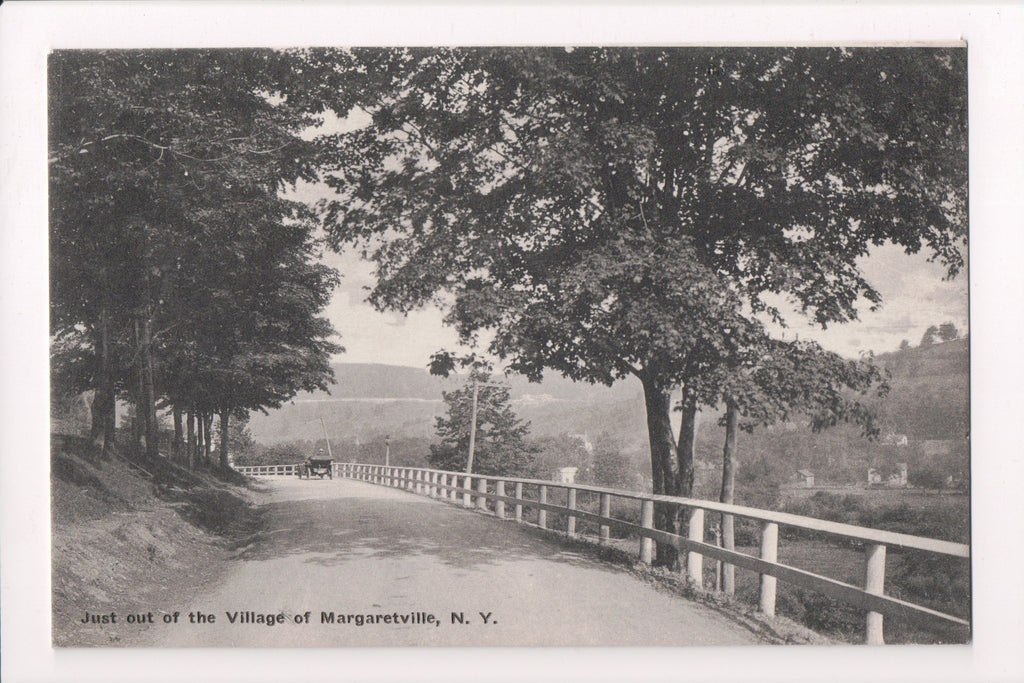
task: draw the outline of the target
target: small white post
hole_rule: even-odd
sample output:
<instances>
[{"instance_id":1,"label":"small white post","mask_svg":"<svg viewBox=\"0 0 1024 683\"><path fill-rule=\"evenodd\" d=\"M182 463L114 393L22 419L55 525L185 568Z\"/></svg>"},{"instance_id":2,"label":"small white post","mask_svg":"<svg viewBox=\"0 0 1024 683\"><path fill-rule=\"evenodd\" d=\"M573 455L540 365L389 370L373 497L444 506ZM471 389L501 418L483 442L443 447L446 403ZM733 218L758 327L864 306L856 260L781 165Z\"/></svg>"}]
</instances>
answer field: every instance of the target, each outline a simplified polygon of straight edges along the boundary
<instances>
[{"instance_id":1,"label":"small white post","mask_svg":"<svg viewBox=\"0 0 1024 683\"><path fill-rule=\"evenodd\" d=\"M481 510L487 511L487 500L486 496L487 492L487 478L480 477L477 483L477 490L479 494L477 497L477 507Z\"/></svg>"},{"instance_id":2,"label":"small white post","mask_svg":"<svg viewBox=\"0 0 1024 683\"><path fill-rule=\"evenodd\" d=\"M495 500L495 515L500 519L505 519L505 501L501 500ZM502 480L497 480L495 486L497 496L501 497L505 496L505 482Z\"/></svg>"},{"instance_id":3,"label":"small white post","mask_svg":"<svg viewBox=\"0 0 1024 683\"><path fill-rule=\"evenodd\" d=\"M765 574L760 574L759 610L768 617L774 617L775 613L776 593L776 587L777 581L775 577ZM766 521L762 526L761 536L760 559L773 563L777 561L778 537L778 524Z\"/></svg>"},{"instance_id":4,"label":"small white post","mask_svg":"<svg viewBox=\"0 0 1024 683\"><path fill-rule=\"evenodd\" d=\"M574 488L569 488L567 491L567 535L573 538L576 534L576 517L572 514L576 509L577 490Z\"/></svg>"},{"instance_id":5,"label":"small white post","mask_svg":"<svg viewBox=\"0 0 1024 683\"><path fill-rule=\"evenodd\" d=\"M641 503L641 526L645 529L653 529L653 501L645 499ZM653 543L652 539L646 536L642 536L640 542L640 562L649 565L652 563L653 555Z\"/></svg>"},{"instance_id":6,"label":"small white post","mask_svg":"<svg viewBox=\"0 0 1024 683\"><path fill-rule=\"evenodd\" d=\"M538 527L542 529L547 529L547 511L540 507L538 514ZM539 490L539 504L543 505L547 503L547 485L540 485Z\"/></svg>"},{"instance_id":7,"label":"small white post","mask_svg":"<svg viewBox=\"0 0 1024 683\"><path fill-rule=\"evenodd\" d=\"M602 518L610 518L610 494L602 493L600 496L600 509L599 513ZM600 543L605 544L610 541L610 526L602 523L599 530L599 539Z\"/></svg>"},{"instance_id":8,"label":"small white post","mask_svg":"<svg viewBox=\"0 0 1024 683\"><path fill-rule=\"evenodd\" d=\"M521 503L517 502L514 507L514 518L517 523L522 523L522 517L523 507ZM520 482L516 482L515 487L515 497L517 501L521 501L523 497L523 484Z\"/></svg>"},{"instance_id":9,"label":"small white post","mask_svg":"<svg viewBox=\"0 0 1024 683\"><path fill-rule=\"evenodd\" d=\"M695 508L690 511L688 523L688 539L692 541L703 542L704 538L704 510L699 508ZM687 556L687 573L690 580L699 588L703 588L703 555L692 551L688 551Z\"/></svg>"},{"instance_id":10,"label":"small white post","mask_svg":"<svg viewBox=\"0 0 1024 683\"><path fill-rule=\"evenodd\" d=\"M884 595L885 564L886 560L886 546L879 544L869 544L865 549L865 591L872 594ZM868 610L866 617L866 623L865 642L870 645L884 645L883 626L883 614Z\"/></svg>"},{"instance_id":11,"label":"small white post","mask_svg":"<svg viewBox=\"0 0 1024 683\"><path fill-rule=\"evenodd\" d=\"M463 494L463 503L464 507L472 507L472 497L470 492L472 489L472 477L468 475L463 478L463 487L465 490Z\"/></svg>"}]
</instances>

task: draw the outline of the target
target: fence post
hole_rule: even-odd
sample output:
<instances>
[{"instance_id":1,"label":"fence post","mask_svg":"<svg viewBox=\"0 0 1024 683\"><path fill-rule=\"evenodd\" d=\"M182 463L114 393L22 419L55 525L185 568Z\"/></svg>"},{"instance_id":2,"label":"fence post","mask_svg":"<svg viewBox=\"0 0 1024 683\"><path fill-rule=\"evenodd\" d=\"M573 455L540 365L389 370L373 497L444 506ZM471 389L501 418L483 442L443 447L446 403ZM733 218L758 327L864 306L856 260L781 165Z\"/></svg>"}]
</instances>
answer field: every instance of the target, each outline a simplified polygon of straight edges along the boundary
<instances>
[{"instance_id":1,"label":"fence post","mask_svg":"<svg viewBox=\"0 0 1024 683\"><path fill-rule=\"evenodd\" d=\"M500 519L505 519L505 501L501 500L495 500L495 515ZM502 480L498 480L495 485L496 489L496 496L505 496L505 482Z\"/></svg>"},{"instance_id":2,"label":"fence post","mask_svg":"<svg viewBox=\"0 0 1024 683\"><path fill-rule=\"evenodd\" d=\"M610 518L610 494L602 493L600 496L600 508L599 513L602 518ZM610 541L610 526L601 523L599 531L599 539L600 543L605 544Z\"/></svg>"},{"instance_id":3,"label":"fence post","mask_svg":"<svg viewBox=\"0 0 1024 683\"><path fill-rule=\"evenodd\" d=\"M773 563L777 561L778 537L778 524L770 522L762 523L760 554L760 559ZM776 593L776 587L777 581L775 577L765 574L760 574L759 610L769 617L774 617L775 613Z\"/></svg>"},{"instance_id":4,"label":"fence post","mask_svg":"<svg viewBox=\"0 0 1024 683\"><path fill-rule=\"evenodd\" d=\"M477 498L477 507L481 510L487 511L487 500L486 496L487 492L487 479L483 477L478 479L477 486L477 490L479 494Z\"/></svg>"},{"instance_id":5,"label":"fence post","mask_svg":"<svg viewBox=\"0 0 1024 683\"><path fill-rule=\"evenodd\" d=\"M542 529L547 529L547 511L540 507L538 514L538 527ZM539 490L539 502L542 506L547 503L547 485L540 485Z\"/></svg>"},{"instance_id":6,"label":"fence post","mask_svg":"<svg viewBox=\"0 0 1024 683\"><path fill-rule=\"evenodd\" d=\"M576 534L576 517L571 513L576 510L576 504L577 490L574 488L568 488L567 491L567 535L573 538Z\"/></svg>"},{"instance_id":7,"label":"fence post","mask_svg":"<svg viewBox=\"0 0 1024 683\"><path fill-rule=\"evenodd\" d=\"M429 497L433 498L437 498L437 488L436 484L437 480L437 473L432 471L427 473L427 489Z\"/></svg>"},{"instance_id":8,"label":"fence post","mask_svg":"<svg viewBox=\"0 0 1024 683\"><path fill-rule=\"evenodd\" d=\"M699 508L690 509L688 524L688 540L699 542L704 542L704 510ZM703 555L697 552L689 551L687 554L687 572L689 579L702 589L703 586Z\"/></svg>"},{"instance_id":9,"label":"fence post","mask_svg":"<svg viewBox=\"0 0 1024 683\"><path fill-rule=\"evenodd\" d=\"M886 546L879 544L869 544L865 549L865 592L880 595L884 594L885 565L886 561ZM884 644L883 627L883 614L876 612L868 611L866 617L866 623L865 642L870 645L879 645Z\"/></svg>"},{"instance_id":10,"label":"fence post","mask_svg":"<svg viewBox=\"0 0 1024 683\"><path fill-rule=\"evenodd\" d=\"M472 477L468 475L463 478L463 489L466 489L463 493L463 506L468 508L472 506L472 497L470 492L472 489Z\"/></svg>"},{"instance_id":11,"label":"fence post","mask_svg":"<svg viewBox=\"0 0 1024 683\"><path fill-rule=\"evenodd\" d=\"M416 470L412 471L413 484L413 488L415 493L419 494L423 494L423 484L422 479L423 475L422 471Z\"/></svg>"},{"instance_id":12,"label":"fence post","mask_svg":"<svg viewBox=\"0 0 1024 683\"><path fill-rule=\"evenodd\" d=\"M653 511L654 505L652 500L644 499L641 503L641 526L645 529L653 529ZM640 542L640 562L647 565L651 565L653 555L652 551L653 543L652 539L646 536L642 536Z\"/></svg>"},{"instance_id":13,"label":"fence post","mask_svg":"<svg viewBox=\"0 0 1024 683\"><path fill-rule=\"evenodd\" d=\"M514 507L514 518L517 523L522 523L522 517L523 507L521 503L517 502ZM523 497L523 484L520 482L516 482L515 487L515 497L517 501L521 501Z\"/></svg>"}]
</instances>

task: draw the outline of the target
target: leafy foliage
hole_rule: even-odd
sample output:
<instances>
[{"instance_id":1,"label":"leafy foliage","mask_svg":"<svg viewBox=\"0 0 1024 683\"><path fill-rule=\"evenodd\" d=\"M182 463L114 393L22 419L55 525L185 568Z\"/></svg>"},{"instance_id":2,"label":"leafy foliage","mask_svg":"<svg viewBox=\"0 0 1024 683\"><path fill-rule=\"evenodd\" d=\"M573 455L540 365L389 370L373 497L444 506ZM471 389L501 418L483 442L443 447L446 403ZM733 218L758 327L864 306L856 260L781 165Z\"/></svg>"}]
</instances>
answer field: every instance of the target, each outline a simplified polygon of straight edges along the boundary
<instances>
[{"instance_id":1,"label":"leafy foliage","mask_svg":"<svg viewBox=\"0 0 1024 683\"><path fill-rule=\"evenodd\" d=\"M469 343L483 330L491 332L490 350L509 361L511 368L536 380L545 367L575 379L608 384L631 373L644 382L655 492L689 494L693 479L693 420L698 403L716 403L723 387L707 378L751 349L764 348L761 315L782 322L779 296L820 326L854 320L859 302L877 305L881 297L861 273L857 262L874 245L892 242L913 253L925 247L954 274L962 267L966 224L966 74L963 49L674 49L648 48L357 50L343 56L360 89L356 105L371 123L326 138L325 173L340 196L322 205L324 222L334 244L358 243L376 263L378 279L370 299L380 307L405 311L451 295L449 320ZM668 420L669 392L683 385L683 427L677 443ZM828 409L854 410L835 395L826 397ZM658 518L659 529L678 522Z\"/></svg>"},{"instance_id":2,"label":"leafy foliage","mask_svg":"<svg viewBox=\"0 0 1024 683\"><path fill-rule=\"evenodd\" d=\"M508 388L489 386L478 386L477 415L473 472L492 475L526 476L533 473L533 459L536 448L526 441L530 425L518 419L510 406ZM475 370L467 386L442 394L446 405L446 415L436 418L436 432L440 442L430 445L430 465L446 470L465 471L468 457L472 411L473 381L488 382L489 375Z\"/></svg>"},{"instance_id":3,"label":"leafy foliage","mask_svg":"<svg viewBox=\"0 0 1024 683\"><path fill-rule=\"evenodd\" d=\"M96 387L112 414L113 391L129 391L141 414L152 422L156 395L198 414L244 415L247 410L278 405L299 390L327 386L329 355L341 349L328 340L334 330L317 314L325 305L338 274L311 261L317 254L309 208L283 198L280 192L298 181L315 178L315 149L299 135L316 119L304 108L302 61L299 55L265 50L148 50L144 51L57 51L50 57L51 330L58 336L79 328L89 340L79 348L94 359L89 385Z\"/></svg>"}]
</instances>

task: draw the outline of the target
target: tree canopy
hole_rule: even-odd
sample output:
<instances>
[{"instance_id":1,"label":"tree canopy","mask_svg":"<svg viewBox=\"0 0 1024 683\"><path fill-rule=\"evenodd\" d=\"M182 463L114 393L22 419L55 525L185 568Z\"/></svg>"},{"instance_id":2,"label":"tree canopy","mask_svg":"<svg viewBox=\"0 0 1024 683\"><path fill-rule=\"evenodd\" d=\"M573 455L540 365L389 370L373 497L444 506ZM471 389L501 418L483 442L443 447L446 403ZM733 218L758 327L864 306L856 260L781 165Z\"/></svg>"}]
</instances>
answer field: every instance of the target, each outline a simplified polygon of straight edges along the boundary
<instances>
[{"instance_id":1,"label":"tree canopy","mask_svg":"<svg viewBox=\"0 0 1024 683\"><path fill-rule=\"evenodd\" d=\"M54 51L49 61L50 232L51 330L64 338L73 330L84 336L75 351L93 359L86 385L96 389L107 442L112 440L114 394L128 391L145 421L147 449L155 453L155 401L162 396L171 405L204 415L220 412L226 434L226 415L280 404L301 389L326 388L329 355L341 349L329 339L335 332L319 315L338 276L334 271L316 263L315 221L307 206L285 198L282 191L299 181L315 179L316 149L299 134L316 120L305 108L304 63L297 55L269 50Z\"/></svg>"},{"instance_id":2,"label":"tree canopy","mask_svg":"<svg viewBox=\"0 0 1024 683\"><path fill-rule=\"evenodd\" d=\"M533 379L547 366L579 380L607 383L630 373L644 381L656 492L689 493L692 473L692 417L698 404L719 399L722 388L706 378L751 348L764 348L764 320L786 320L780 299L820 326L854 320L861 305L877 306L881 298L857 264L873 245L891 242L912 253L925 249L954 276L962 266L966 227L966 52L961 49L903 48L501 48L485 49L353 50L342 56L356 84L355 107L369 123L326 137L325 173L338 196L322 206L325 225L335 245L358 243L378 267L374 304L404 311L431 301L449 303L449 319L469 342L485 329L493 335L490 350ZM683 386L683 430L677 443L670 426L671 390Z\"/></svg>"}]
</instances>

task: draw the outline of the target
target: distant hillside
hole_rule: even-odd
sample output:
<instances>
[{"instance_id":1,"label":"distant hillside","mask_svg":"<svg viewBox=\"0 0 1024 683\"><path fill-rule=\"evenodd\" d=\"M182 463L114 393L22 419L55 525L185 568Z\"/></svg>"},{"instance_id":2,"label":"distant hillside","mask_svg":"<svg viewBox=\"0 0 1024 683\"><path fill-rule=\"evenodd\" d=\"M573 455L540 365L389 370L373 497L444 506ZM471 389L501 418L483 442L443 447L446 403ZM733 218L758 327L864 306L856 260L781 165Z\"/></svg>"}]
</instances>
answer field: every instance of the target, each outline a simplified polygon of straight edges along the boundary
<instances>
[{"instance_id":1,"label":"distant hillside","mask_svg":"<svg viewBox=\"0 0 1024 683\"><path fill-rule=\"evenodd\" d=\"M256 441L267 444L321 438L321 416L332 440L379 440L386 434L396 438L433 438L435 417L443 413L442 392L460 386L464 378L443 379L431 376L425 369L374 364L339 364L334 365L336 380L329 395L322 392L300 395L291 403L266 415L254 414L249 427ZM891 372L891 391L885 399L876 401L884 432L907 436L913 443L928 440L963 440L969 425L969 345L965 339L881 354L876 361ZM552 373L537 385L518 377L511 378L511 394L517 414L531 422L532 436L552 436L568 432L595 436L608 431L622 439L625 449L635 453L647 449L646 426L640 382L630 377L610 387L574 383ZM790 444L779 457L796 462L816 462L809 450L847 450L851 453L872 451L877 447L857 437L855 428L799 439L803 445ZM722 435L715 410L704 410L701 415L697 449L701 458L713 463L720 458ZM759 448L758 443L779 440L778 433L768 436L766 430L759 430L744 439L746 448Z\"/></svg>"},{"instance_id":2,"label":"distant hillside","mask_svg":"<svg viewBox=\"0 0 1024 683\"><path fill-rule=\"evenodd\" d=\"M880 403L880 411L883 422L888 428L898 433L905 434L911 439L963 439L969 431L969 413L970 365L969 342L966 338L922 347L917 347L880 355L877 359L878 364L889 370L892 376L890 394Z\"/></svg>"},{"instance_id":3,"label":"distant hillside","mask_svg":"<svg viewBox=\"0 0 1024 683\"><path fill-rule=\"evenodd\" d=\"M321 437L321 416L332 439L374 439L384 435L431 438L434 432L434 418L445 411L441 393L462 386L465 377L441 378L431 376L426 369L376 364L333 364L336 380L328 394L324 392L303 393L288 404L266 415L253 414L249 426L255 441L268 444ZM622 380L611 387L575 383L550 373L541 383L531 383L521 377L509 377L512 402L519 416L531 422L531 433L536 436L555 435L566 432L594 434L609 430L645 439L643 406L640 383L632 378Z\"/></svg>"}]
</instances>

